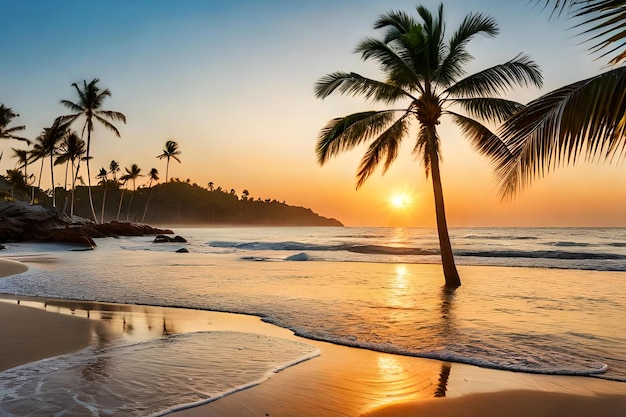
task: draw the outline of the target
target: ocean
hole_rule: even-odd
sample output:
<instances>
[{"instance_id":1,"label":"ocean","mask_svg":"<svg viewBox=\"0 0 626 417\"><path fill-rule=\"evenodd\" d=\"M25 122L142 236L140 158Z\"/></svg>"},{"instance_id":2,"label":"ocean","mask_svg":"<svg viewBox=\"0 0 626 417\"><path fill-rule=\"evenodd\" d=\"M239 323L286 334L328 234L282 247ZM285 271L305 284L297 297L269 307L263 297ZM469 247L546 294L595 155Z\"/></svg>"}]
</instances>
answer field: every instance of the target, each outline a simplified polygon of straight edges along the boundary
<instances>
[{"instance_id":1,"label":"ocean","mask_svg":"<svg viewBox=\"0 0 626 417\"><path fill-rule=\"evenodd\" d=\"M188 243L152 244L153 237L127 237L99 239L94 251L76 251L70 246L27 243L7 244L2 256L28 263L28 272L0 280L0 293L196 309L252 314L306 338L379 351L520 372L572 375L626 382L626 228L454 228L449 231L463 285L453 293L442 291L443 279L439 263L437 234L434 230L415 228L345 228L197 228L175 229ZM68 372L71 363L89 363L99 356L132 357L129 351L151 352L156 363L174 349L201 363L208 346L219 346L224 339L248 348L268 345L259 368L248 375L236 371L250 368L243 362L231 361L233 379L196 375L188 377L204 386L214 384L206 398L244 387L271 371L315 355L315 349L292 341L269 338L261 342L247 334L224 333L217 339L203 331L186 335L172 335L172 340L128 341L97 352L89 351L45 365L56 372ZM42 383L42 363L0 372L0 391L14 395ZM177 405L170 403L149 410L128 408L123 415L156 415ZM10 401L0 401L0 414L12 415L1 405ZM135 374L150 373L149 363ZM6 375L18 383L8 386ZM184 246L190 253L175 253ZM88 409L99 409L97 401ZM193 362L182 367L194 368Z\"/></svg>"}]
</instances>

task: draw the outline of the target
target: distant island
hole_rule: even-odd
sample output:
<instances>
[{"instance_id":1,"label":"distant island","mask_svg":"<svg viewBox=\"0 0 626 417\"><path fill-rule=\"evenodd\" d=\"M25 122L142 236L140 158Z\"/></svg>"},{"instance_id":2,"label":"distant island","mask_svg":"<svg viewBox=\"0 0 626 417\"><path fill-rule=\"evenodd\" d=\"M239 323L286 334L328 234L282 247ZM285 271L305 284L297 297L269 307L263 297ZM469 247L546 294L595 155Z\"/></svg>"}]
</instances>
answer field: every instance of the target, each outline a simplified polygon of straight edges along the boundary
<instances>
[{"instance_id":1,"label":"distant island","mask_svg":"<svg viewBox=\"0 0 626 417\"><path fill-rule=\"evenodd\" d=\"M155 185L151 187L140 187L133 191L122 188L116 181L110 180L92 188L94 204L99 222L121 221L170 226L182 225L187 226L229 225L238 226L344 226L340 221L319 215L308 208L292 206L274 199L252 198L245 189L239 197L233 189L227 191L219 187L204 188L197 184L174 179L169 182ZM5 201L30 200L45 207L52 207L52 197L36 188L13 186L5 181L0 186L0 195ZM74 195L74 215L88 219L92 219L87 186L77 186ZM56 209L61 213L71 214L72 192L61 187L56 188Z\"/></svg>"}]
</instances>

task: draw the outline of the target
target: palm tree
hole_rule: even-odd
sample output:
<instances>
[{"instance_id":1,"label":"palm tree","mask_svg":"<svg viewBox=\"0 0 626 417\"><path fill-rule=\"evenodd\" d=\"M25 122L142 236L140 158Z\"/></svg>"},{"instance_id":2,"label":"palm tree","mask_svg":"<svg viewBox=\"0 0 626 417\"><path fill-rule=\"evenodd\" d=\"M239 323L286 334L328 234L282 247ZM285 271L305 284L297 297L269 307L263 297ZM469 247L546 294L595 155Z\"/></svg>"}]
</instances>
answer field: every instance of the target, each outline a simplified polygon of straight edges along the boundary
<instances>
[{"instance_id":1,"label":"palm tree","mask_svg":"<svg viewBox=\"0 0 626 417\"><path fill-rule=\"evenodd\" d=\"M27 171L27 167L30 155L29 151L24 149L20 149L12 148L13 152L14 152L14 156L17 160L19 167L23 167L24 173L24 178L28 178Z\"/></svg>"},{"instance_id":2,"label":"palm tree","mask_svg":"<svg viewBox=\"0 0 626 417\"><path fill-rule=\"evenodd\" d=\"M118 171L119 173L120 169L118 162L114 160L113 159L110 163L109 168L109 172L112 176L113 174L113 180L116 181L117 181L117 173Z\"/></svg>"},{"instance_id":3,"label":"palm tree","mask_svg":"<svg viewBox=\"0 0 626 417\"><path fill-rule=\"evenodd\" d=\"M146 214L147 214L148 206L151 198L152 190L152 185L153 181L157 181L159 180L158 171L156 168L152 168L149 173L148 175L149 179L149 185L148 183L149 192L146 204L142 218L141 222L144 222Z\"/></svg>"},{"instance_id":4,"label":"palm tree","mask_svg":"<svg viewBox=\"0 0 626 417\"><path fill-rule=\"evenodd\" d=\"M178 143L172 140L168 140L165 144L165 147L162 154L156 157L160 159L167 158L166 171L166 177L165 182L168 183L168 173L169 169L170 157L181 163L180 159L176 156L182 154L178 148Z\"/></svg>"},{"instance_id":5,"label":"palm tree","mask_svg":"<svg viewBox=\"0 0 626 417\"><path fill-rule=\"evenodd\" d=\"M550 92L530 102L527 106L504 123L499 133L511 150L511 155L499 161L496 168L500 181L500 193L503 199L512 197L536 179L563 165L575 164L581 157L593 162L606 161L621 157L626 149L626 67L622 65L590 78L567 85ZM591 27L582 33L592 38L588 40L598 42L590 48L594 53L609 48L601 57L617 53L610 61L611 65L623 64L626 59L626 52L623 40L626 36L626 0L557 0L545 1L545 5L554 4L553 15L565 12L577 18L586 18L579 26Z\"/></svg>"},{"instance_id":6,"label":"palm tree","mask_svg":"<svg viewBox=\"0 0 626 417\"><path fill-rule=\"evenodd\" d=\"M39 145L35 154L37 157L42 159L42 169L44 160L48 156L50 159L51 180L52 194L52 204L56 209L56 193L54 179L54 158L58 149L58 145L67 133L68 128L68 124L63 122L63 118L57 118L49 128L44 128L41 134L37 137L38 144L35 146ZM41 172L39 181L41 182Z\"/></svg>"},{"instance_id":7,"label":"palm tree","mask_svg":"<svg viewBox=\"0 0 626 417\"><path fill-rule=\"evenodd\" d=\"M104 218L106 198L108 179L108 172L103 166L96 177L100 179L99 185L100 184L104 187L103 194L101 213L101 221L100 219L101 224L104 223Z\"/></svg>"},{"instance_id":8,"label":"palm tree","mask_svg":"<svg viewBox=\"0 0 626 417\"><path fill-rule=\"evenodd\" d=\"M110 122L119 121L126 123L126 118L124 114L114 111L101 109L105 98L111 96L111 92L108 88L102 89L98 86L99 79L95 78L88 84L85 79L80 87L76 82L72 84L79 98L76 103L68 100L61 100L61 103L73 111L74 114L63 117L66 122L71 123L83 116L85 120L82 132L87 131L87 146L86 150L88 186L90 205L94 222L97 222L93 201L91 187L90 162L91 133L94 129L94 123L97 121L104 126L120 137L120 131Z\"/></svg>"},{"instance_id":9,"label":"palm tree","mask_svg":"<svg viewBox=\"0 0 626 417\"><path fill-rule=\"evenodd\" d=\"M127 210L127 214L126 221L130 220L129 219L129 215L132 204L133 197L136 190L136 179L142 175L140 174L141 170L136 163L131 165L130 169L125 167L126 174L122 177L125 182L131 180L133 184L133 193L130 198Z\"/></svg>"},{"instance_id":10,"label":"palm tree","mask_svg":"<svg viewBox=\"0 0 626 417\"><path fill-rule=\"evenodd\" d=\"M68 130L59 148L59 155L54 164L66 163L66 177L65 182L67 188L67 171L71 165L71 198L70 215L74 215L74 206L76 182L78 178L80 170L80 161L85 158L86 150L86 143L74 132Z\"/></svg>"},{"instance_id":11,"label":"palm tree","mask_svg":"<svg viewBox=\"0 0 626 417\"><path fill-rule=\"evenodd\" d=\"M14 113L11 108L5 107L4 104L0 104L0 139L13 139L23 141L28 143L26 144L30 144L29 140L20 136L16 136L16 132L24 131L25 126L20 126L8 127L8 126L14 118L19 117L19 114Z\"/></svg>"},{"instance_id":12,"label":"palm tree","mask_svg":"<svg viewBox=\"0 0 626 417\"><path fill-rule=\"evenodd\" d=\"M542 85L542 77L537 65L526 56L519 55L507 62L481 71L473 75L466 76L462 66L473 58L466 50L467 43L477 34L495 36L499 31L493 18L478 14L468 14L446 43L444 36L443 5L440 5L435 17L423 6L416 7L420 23L405 12L391 11L381 16L374 25L374 29L387 29L383 40L367 38L356 49L364 61L375 59L386 77L385 81L377 81L352 72L336 72L322 77L315 86L316 97L324 99L334 92L361 97L389 105L404 101L404 106L390 109L361 112L331 120L320 132L316 148L319 163L323 164L331 157L369 140L373 140L361 161L357 176L357 189L361 186L382 161L387 170L396 158L402 139L409 135L412 123L417 129L414 151L421 159L427 175L432 177L439 242L446 288L457 288L461 283L455 264L447 227L440 171L440 138L436 129L442 116L449 116L481 154L496 159L509 152L504 143L476 118L496 122L504 120L521 108L521 104L496 97L515 85ZM453 106L462 109L468 116L452 111Z\"/></svg>"}]
</instances>

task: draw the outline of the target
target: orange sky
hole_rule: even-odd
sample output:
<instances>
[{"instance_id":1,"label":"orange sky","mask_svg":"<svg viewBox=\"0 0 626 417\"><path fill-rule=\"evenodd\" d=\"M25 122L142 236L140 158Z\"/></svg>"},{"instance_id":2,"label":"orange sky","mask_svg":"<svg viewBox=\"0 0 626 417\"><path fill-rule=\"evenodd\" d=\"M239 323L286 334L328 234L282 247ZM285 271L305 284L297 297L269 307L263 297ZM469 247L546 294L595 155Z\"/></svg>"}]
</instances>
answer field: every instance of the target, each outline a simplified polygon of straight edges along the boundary
<instances>
[{"instance_id":1,"label":"orange sky","mask_svg":"<svg viewBox=\"0 0 626 417\"><path fill-rule=\"evenodd\" d=\"M76 100L70 83L98 77L113 93L103 107L125 113L129 124L119 126L123 138L115 138L98 126L94 132L92 173L115 158L124 168L136 162L145 173L155 166L164 178L165 162L156 158L168 138L180 143L182 165L172 161L170 175L206 186L209 181L228 190L249 190L251 197L272 198L308 208L351 226L434 226L431 184L425 179L422 166L411 157L412 142L409 137L397 161L384 177L377 172L356 192L354 176L365 148L357 149L330 161L322 168L316 163L314 149L318 131L331 118L373 107L357 98L336 96L320 102L313 95L313 83L323 75L338 70L353 71L377 78L376 65L363 63L353 51L356 44L366 36L379 36L370 28L378 16L391 8L414 12L415 2L411 0L291 2L278 1L188 2L139 1L108 6L103 2L91 2L76 8L70 0L51 3L40 1L11 3L6 30L13 38L3 55L11 57L10 64L0 66L0 101L20 114L16 122L27 126L26 136L32 138L66 110L58 101L64 99ZM623 166L584 166L562 169L537 182L512 202L500 203L488 163L472 150L455 127L444 121L440 127L443 150L442 174L449 226L626 226L626 192L621 189L626 172ZM547 14L528 6L527 1L503 2L450 0L444 4L449 31L469 12L482 12L496 17L502 33L495 38L478 37L470 43L470 52L477 58L467 68L472 72L511 59L520 52L528 53L544 69L545 89L513 92L509 98L526 102L551 89L597 74L603 66L587 54L565 22L550 22ZM413 202L404 210L390 208L389 199L397 192L409 193ZM16 142L4 142L0 172L15 166L10 148L22 146ZM88 40L76 33L71 23L89 16L92 35ZM440 1L422 1L433 10ZM61 167L54 176L60 182L64 172ZM46 171L43 186L50 179Z\"/></svg>"}]
</instances>

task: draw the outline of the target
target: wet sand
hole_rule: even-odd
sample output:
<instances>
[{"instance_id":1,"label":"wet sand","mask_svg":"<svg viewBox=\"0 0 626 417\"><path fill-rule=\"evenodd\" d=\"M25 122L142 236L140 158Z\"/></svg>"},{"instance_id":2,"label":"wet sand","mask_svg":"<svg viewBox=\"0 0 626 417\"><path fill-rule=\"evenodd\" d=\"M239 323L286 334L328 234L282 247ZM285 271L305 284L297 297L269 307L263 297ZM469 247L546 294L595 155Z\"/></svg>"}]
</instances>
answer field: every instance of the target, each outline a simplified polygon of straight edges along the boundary
<instances>
[{"instance_id":1,"label":"wet sand","mask_svg":"<svg viewBox=\"0 0 626 417\"><path fill-rule=\"evenodd\" d=\"M180 309L20 297L20 306L15 297L4 295L0 307L0 370L48 357L78 350L91 344L118 338L133 338L143 340L160 337L164 334L225 329L258 333L299 340L318 347L320 356L282 371L261 384L210 403L171 414L180 417L235 416L344 416L397 417L410 415L475 416L621 416L626 408L626 384L590 378L535 375L483 369L472 366L381 353L298 338L288 330L269 325L255 317L232 314ZM0 276L25 271L20 264L0 260Z\"/></svg>"}]
</instances>

